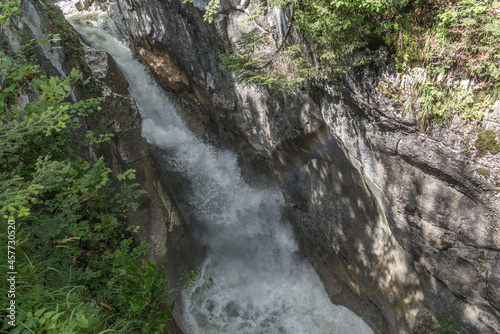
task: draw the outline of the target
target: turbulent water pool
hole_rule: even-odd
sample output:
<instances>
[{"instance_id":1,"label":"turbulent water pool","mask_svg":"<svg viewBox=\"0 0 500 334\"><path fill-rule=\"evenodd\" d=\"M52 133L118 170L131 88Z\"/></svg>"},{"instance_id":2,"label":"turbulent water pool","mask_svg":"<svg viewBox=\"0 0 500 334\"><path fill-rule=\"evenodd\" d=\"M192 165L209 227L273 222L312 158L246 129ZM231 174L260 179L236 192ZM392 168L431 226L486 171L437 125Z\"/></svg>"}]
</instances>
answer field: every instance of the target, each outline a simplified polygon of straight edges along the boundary
<instances>
[{"instance_id":1,"label":"turbulent water pool","mask_svg":"<svg viewBox=\"0 0 500 334\"><path fill-rule=\"evenodd\" d=\"M189 182L189 204L197 221L202 223L202 233L197 233L197 241L207 249L207 256L202 266L202 277L199 284L182 292L182 319L178 319L186 334L193 333L287 333L294 334L333 333L357 334L374 333L363 320L346 308L331 303L321 281L312 267L299 253L289 224L283 217L284 201L279 189L272 187L256 187L249 184L242 178L235 154L217 149L203 142L190 131L165 93L154 80L148 70L136 60L110 18L105 13L87 13L69 16L68 20L89 44L110 54L122 70L129 84L129 91L139 107L143 119L142 134L149 143L162 149L168 157L169 167L182 174ZM214 283L207 289L203 287L210 277Z\"/></svg>"}]
</instances>

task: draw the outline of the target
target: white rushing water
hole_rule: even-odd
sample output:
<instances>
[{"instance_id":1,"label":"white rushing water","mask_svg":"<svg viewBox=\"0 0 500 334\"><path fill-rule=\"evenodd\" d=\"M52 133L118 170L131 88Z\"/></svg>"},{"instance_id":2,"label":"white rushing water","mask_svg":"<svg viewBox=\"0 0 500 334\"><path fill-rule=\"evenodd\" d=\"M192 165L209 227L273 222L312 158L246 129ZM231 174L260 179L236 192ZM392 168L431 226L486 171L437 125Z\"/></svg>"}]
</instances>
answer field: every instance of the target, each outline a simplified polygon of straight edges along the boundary
<instances>
[{"instance_id":1,"label":"white rushing water","mask_svg":"<svg viewBox=\"0 0 500 334\"><path fill-rule=\"evenodd\" d=\"M199 284L183 292L181 324L187 334L194 333L232 334L243 333L276 333L305 334L322 333L355 334L374 333L362 320L348 309L331 303L323 286L312 266L299 254L290 226L282 217L284 199L277 188L256 188L246 183L241 176L236 157L233 153L216 149L197 138L188 128L180 117L164 92L156 83L146 68L137 61L120 37L116 27L106 14L75 14L68 19L92 46L110 52L129 82L129 91L139 107L143 118L142 134L150 144L155 145L167 152L171 166L190 181L189 199L195 219L202 224L202 234L197 240L207 248L207 257L202 266L202 278ZM207 290L202 287L209 279L213 278L213 283Z\"/></svg>"}]
</instances>

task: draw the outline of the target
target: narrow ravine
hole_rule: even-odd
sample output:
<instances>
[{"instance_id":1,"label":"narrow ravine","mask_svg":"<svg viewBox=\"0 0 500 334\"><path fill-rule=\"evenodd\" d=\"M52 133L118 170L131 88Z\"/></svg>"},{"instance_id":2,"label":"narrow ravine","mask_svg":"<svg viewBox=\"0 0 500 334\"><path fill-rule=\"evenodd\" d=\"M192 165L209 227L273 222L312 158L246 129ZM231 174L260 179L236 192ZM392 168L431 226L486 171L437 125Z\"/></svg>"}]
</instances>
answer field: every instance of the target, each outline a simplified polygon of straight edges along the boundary
<instances>
[{"instance_id":1,"label":"narrow ravine","mask_svg":"<svg viewBox=\"0 0 500 334\"><path fill-rule=\"evenodd\" d=\"M283 218L284 200L278 188L259 188L249 185L241 176L236 157L233 153L212 147L196 137L187 127L164 92L154 80L147 69L136 60L120 36L111 19L104 13L74 14L67 18L88 43L111 54L128 80L130 93L140 108L143 120L142 134L149 143L162 149L168 158L169 166L189 180L189 206L193 208L192 214L196 221L202 223L201 232L196 234L197 241L207 249L207 257L202 266L202 276L198 285L184 291L182 297L182 319L178 319L186 334L197 333L288 333L292 334L335 333L374 333L362 320L349 310L331 303L322 284L312 266L300 255L288 222ZM211 278L214 282L208 289L202 287Z\"/></svg>"}]
</instances>

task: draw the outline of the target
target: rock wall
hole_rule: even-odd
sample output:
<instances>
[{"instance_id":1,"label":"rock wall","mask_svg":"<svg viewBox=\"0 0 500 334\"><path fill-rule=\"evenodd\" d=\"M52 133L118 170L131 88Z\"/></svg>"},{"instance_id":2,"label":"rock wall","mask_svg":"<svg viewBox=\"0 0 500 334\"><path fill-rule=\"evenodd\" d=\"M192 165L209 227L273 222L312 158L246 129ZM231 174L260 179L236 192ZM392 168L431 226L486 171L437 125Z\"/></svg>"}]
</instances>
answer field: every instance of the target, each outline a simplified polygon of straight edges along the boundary
<instances>
[{"instance_id":1,"label":"rock wall","mask_svg":"<svg viewBox=\"0 0 500 334\"><path fill-rule=\"evenodd\" d=\"M402 87L408 78L384 69L377 69L382 73L375 79L371 79L376 71L372 68L352 74L352 79L347 84L358 107L354 108L337 90L321 101L324 117L333 134L341 139L354 159L361 162L364 174L373 193L382 207L392 233L404 250L411 254L417 268L421 268L422 286L425 305L440 315L451 316L462 325L463 333L495 333L500 331L498 293L500 235L499 230L499 159L493 155L478 150L475 144L479 134L488 129L499 133L500 129L496 120L500 113L499 105L480 122L468 122L456 116L444 127L434 125L423 130L415 116L407 113L402 106L404 101L388 97L379 87L388 84L399 88L400 94L409 94Z\"/></svg>"},{"instance_id":2,"label":"rock wall","mask_svg":"<svg viewBox=\"0 0 500 334\"><path fill-rule=\"evenodd\" d=\"M489 129L499 134L500 105L481 122L475 124L456 118L446 127L423 128L412 114L404 111L403 104L413 79L390 72L382 57L372 67L348 74L344 81L289 97L275 96L260 88L236 83L233 77L218 68L218 55L228 52L241 33L255 27L271 34L275 42L271 49L280 44L286 26L287 11L270 7L250 26L241 27L240 21L250 14L254 1L224 1L212 25L204 22L202 10L208 1L195 1L195 6L176 0L115 0L103 6L111 13L137 53L155 73L166 89L176 94L200 128L200 135L215 134L210 140L231 147L239 153L242 166L268 176L264 180L281 183L301 250L315 266L333 302L346 305L365 319L377 333L429 333L435 322L433 316L449 316L460 324L464 333L500 333L499 283L500 278L499 233L500 184L498 156L484 149L475 150L477 135ZM389 83L397 89L397 94L388 94Z\"/></svg>"}]
</instances>

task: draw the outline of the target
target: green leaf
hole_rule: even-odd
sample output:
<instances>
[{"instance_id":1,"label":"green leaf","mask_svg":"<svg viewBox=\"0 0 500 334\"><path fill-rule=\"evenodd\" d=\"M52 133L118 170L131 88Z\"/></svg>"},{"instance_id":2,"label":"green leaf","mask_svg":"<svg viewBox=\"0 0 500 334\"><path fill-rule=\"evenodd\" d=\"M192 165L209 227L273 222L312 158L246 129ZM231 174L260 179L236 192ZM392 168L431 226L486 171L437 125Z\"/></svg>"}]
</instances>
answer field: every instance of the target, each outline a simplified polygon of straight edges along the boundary
<instances>
[{"instance_id":1,"label":"green leaf","mask_svg":"<svg viewBox=\"0 0 500 334\"><path fill-rule=\"evenodd\" d=\"M88 320L82 315L77 321L78 326L82 328L88 328L89 324Z\"/></svg>"},{"instance_id":2,"label":"green leaf","mask_svg":"<svg viewBox=\"0 0 500 334\"><path fill-rule=\"evenodd\" d=\"M57 313L52 317L52 319L50 320L55 321L59 318L59 317L65 313L65 311Z\"/></svg>"}]
</instances>

